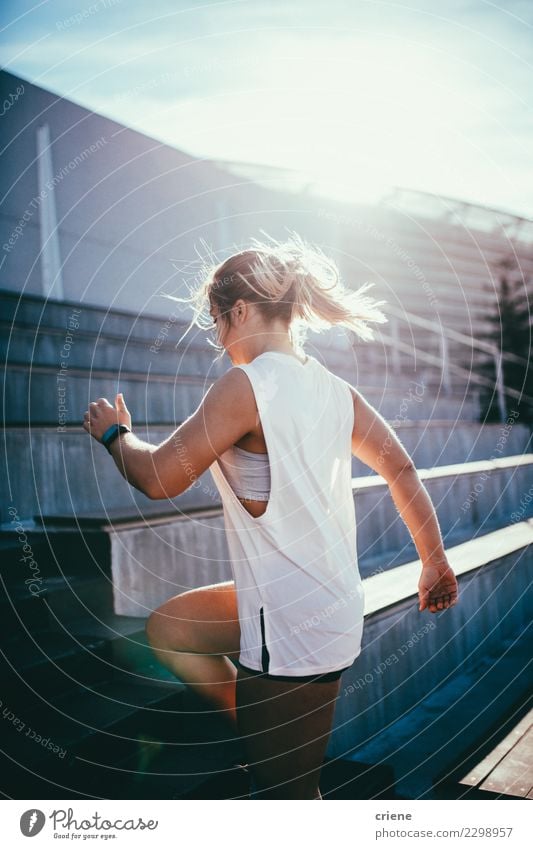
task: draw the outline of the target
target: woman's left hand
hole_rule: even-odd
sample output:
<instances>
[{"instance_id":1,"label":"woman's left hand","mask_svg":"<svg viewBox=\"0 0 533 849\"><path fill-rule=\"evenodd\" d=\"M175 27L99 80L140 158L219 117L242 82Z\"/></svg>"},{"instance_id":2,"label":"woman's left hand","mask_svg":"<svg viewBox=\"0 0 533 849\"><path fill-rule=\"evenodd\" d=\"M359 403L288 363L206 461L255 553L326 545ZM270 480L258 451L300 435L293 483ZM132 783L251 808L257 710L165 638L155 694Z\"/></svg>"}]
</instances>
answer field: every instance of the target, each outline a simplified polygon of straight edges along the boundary
<instances>
[{"instance_id":1,"label":"woman's left hand","mask_svg":"<svg viewBox=\"0 0 533 849\"><path fill-rule=\"evenodd\" d=\"M90 403L89 410L85 412L83 424L84 429L99 442L107 429L113 424L125 424L131 429L132 425L131 416L126 406L122 393L117 393L115 400L115 404L113 407L106 398L100 398L96 401Z\"/></svg>"},{"instance_id":2,"label":"woman's left hand","mask_svg":"<svg viewBox=\"0 0 533 849\"><path fill-rule=\"evenodd\" d=\"M424 562L421 575L418 583L419 599L419 611L426 609L432 613L452 607L458 602L458 583L452 568L448 562L439 558L428 562Z\"/></svg>"}]
</instances>

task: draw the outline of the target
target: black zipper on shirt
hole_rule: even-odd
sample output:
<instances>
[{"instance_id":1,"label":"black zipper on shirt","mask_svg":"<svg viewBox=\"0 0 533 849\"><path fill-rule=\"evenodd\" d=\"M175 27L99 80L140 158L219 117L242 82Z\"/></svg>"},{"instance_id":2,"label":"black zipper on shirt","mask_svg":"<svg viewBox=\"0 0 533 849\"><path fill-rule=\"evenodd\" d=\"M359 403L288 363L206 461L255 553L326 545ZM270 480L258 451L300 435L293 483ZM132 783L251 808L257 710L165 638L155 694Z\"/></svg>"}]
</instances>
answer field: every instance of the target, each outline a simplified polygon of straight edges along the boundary
<instances>
[{"instance_id":1,"label":"black zipper on shirt","mask_svg":"<svg viewBox=\"0 0 533 849\"><path fill-rule=\"evenodd\" d=\"M264 617L264 610L262 606L260 609L260 623L261 627L262 647L261 661L262 663L262 671L268 673L269 669L269 653L266 644L265 628Z\"/></svg>"}]
</instances>

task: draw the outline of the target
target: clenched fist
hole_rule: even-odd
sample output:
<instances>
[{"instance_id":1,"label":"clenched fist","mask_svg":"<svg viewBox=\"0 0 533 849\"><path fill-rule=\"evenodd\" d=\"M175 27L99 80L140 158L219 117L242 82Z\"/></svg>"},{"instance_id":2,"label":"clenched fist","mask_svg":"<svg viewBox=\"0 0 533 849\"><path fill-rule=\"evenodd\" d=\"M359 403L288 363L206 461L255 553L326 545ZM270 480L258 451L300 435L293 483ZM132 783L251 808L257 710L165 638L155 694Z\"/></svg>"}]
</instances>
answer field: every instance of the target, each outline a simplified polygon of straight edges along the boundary
<instances>
[{"instance_id":1,"label":"clenched fist","mask_svg":"<svg viewBox=\"0 0 533 849\"><path fill-rule=\"evenodd\" d=\"M419 611L426 609L433 613L454 606L458 600L458 584L454 573L450 565L446 562L437 562L424 564L418 584L419 598Z\"/></svg>"},{"instance_id":2,"label":"clenched fist","mask_svg":"<svg viewBox=\"0 0 533 849\"><path fill-rule=\"evenodd\" d=\"M83 428L100 443L103 435L108 428L113 424L125 424L131 429L132 427L131 416L126 406L122 393L117 393L114 406L105 398L100 398L96 401L90 403L89 408L84 415Z\"/></svg>"}]
</instances>

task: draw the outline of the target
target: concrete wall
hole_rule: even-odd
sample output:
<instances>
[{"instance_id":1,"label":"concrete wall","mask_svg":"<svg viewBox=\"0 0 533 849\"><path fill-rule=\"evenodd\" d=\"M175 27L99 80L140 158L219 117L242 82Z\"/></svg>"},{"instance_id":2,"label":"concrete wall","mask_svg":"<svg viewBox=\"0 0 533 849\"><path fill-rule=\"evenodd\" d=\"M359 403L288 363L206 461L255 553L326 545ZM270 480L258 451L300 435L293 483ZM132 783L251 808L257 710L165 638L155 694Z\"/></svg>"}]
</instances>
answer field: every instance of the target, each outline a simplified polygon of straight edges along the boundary
<instances>
[{"instance_id":1,"label":"concrete wall","mask_svg":"<svg viewBox=\"0 0 533 849\"><path fill-rule=\"evenodd\" d=\"M147 617L155 608L174 595L195 587L231 580L232 575L228 552L222 512L216 510L208 512L199 512L190 517L179 517L173 523L152 524L149 528L121 529L117 526L110 532L113 587L115 612L121 615Z\"/></svg>"},{"instance_id":2,"label":"concrete wall","mask_svg":"<svg viewBox=\"0 0 533 849\"><path fill-rule=\"evenodd\" d=\"M219 495L209 473L204 473L198 484L173 500L152 502L124 480L106 451L81 428L68 428L64 434L47 427L7 427L3 433L5 474L0 477L0 521L6 521L8 502L13 498L21 517L30 518L36 515L54 515L73 516L91 512L105 517L106 512L118 510L135 515L137 506L143 513L183 511L201 507L212 507L219 504ZM516 456L528 452L531 441L529 428L516 424L503 442L501 425L489 425L482 428L477 424L460 423L418 422L400 424L394 429L420 469L498 456L496 448L501 448L502 456ZM135 431L142 439L158 444L170 436L174 428L163 426L154 426L149 428L135 427ZM353 464L353 477L376 477L371 469L354 457Z\"/></svg>"},{"instance_id":3,"label":"concrete wall","mask_svg":"<svg viewBox=\"0 0 533 849\"><path fill-rule=\"evenodd\" d=\"M135 526L115 522L109 529L116 612L123 615L144 616L171 596L186 589L232 579L232 575L221 511L216 509L177 517L172 521L142 522ZM523 458L513 458L490 463L463 465L439 472L436 468L425 483L436 509L447 548L477 535L512 524L511 516L530 485L533 455ZM384 572L417 557L410 535L393 502L386 485L375 479L356 479L354 489L359 569L363 578L377 571ZM461 505L472 491L476 498L468 510L461 510ZM533 515L533 498L531 498L519 519ZM484 487L477 492L473 488L485 472Z\"/></svg>"}]
</instances>

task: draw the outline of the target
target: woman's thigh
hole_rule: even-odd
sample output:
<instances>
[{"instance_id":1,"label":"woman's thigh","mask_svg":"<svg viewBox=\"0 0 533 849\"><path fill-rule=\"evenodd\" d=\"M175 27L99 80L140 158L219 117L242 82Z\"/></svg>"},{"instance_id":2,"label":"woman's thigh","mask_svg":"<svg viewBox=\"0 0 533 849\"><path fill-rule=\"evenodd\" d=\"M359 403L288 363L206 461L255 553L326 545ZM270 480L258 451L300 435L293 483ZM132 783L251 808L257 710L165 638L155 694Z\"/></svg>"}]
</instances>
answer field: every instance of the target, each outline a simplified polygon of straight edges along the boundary
<instances>
[{"instance_id":1,"label":"woman's thigh","mask_svg":"<svg viewBox=\"0 0 533 849\"><path fill-rule=\"evenodd\" d=\"M236 701L238 728L245 745L250 766L260 793L257 798L310 799L315 798L333 718L335 704L341 681L300 683L258 678L239 668L236 686Z\"/></svg>"},{"instance_id":2,"label":"woman's thigh","mask_svg":"<svg viewBox=\"0 0 533 849\"><path fill-rule=\"evenodd\" d=\"M147 622L147 632L151 644L157 643L162 647L178 651L211 654L223 654L237 658L240 650L240 632L235 585L233 580L186 591L171 598L152 613Z\"/></svg>"}]
</instances>

